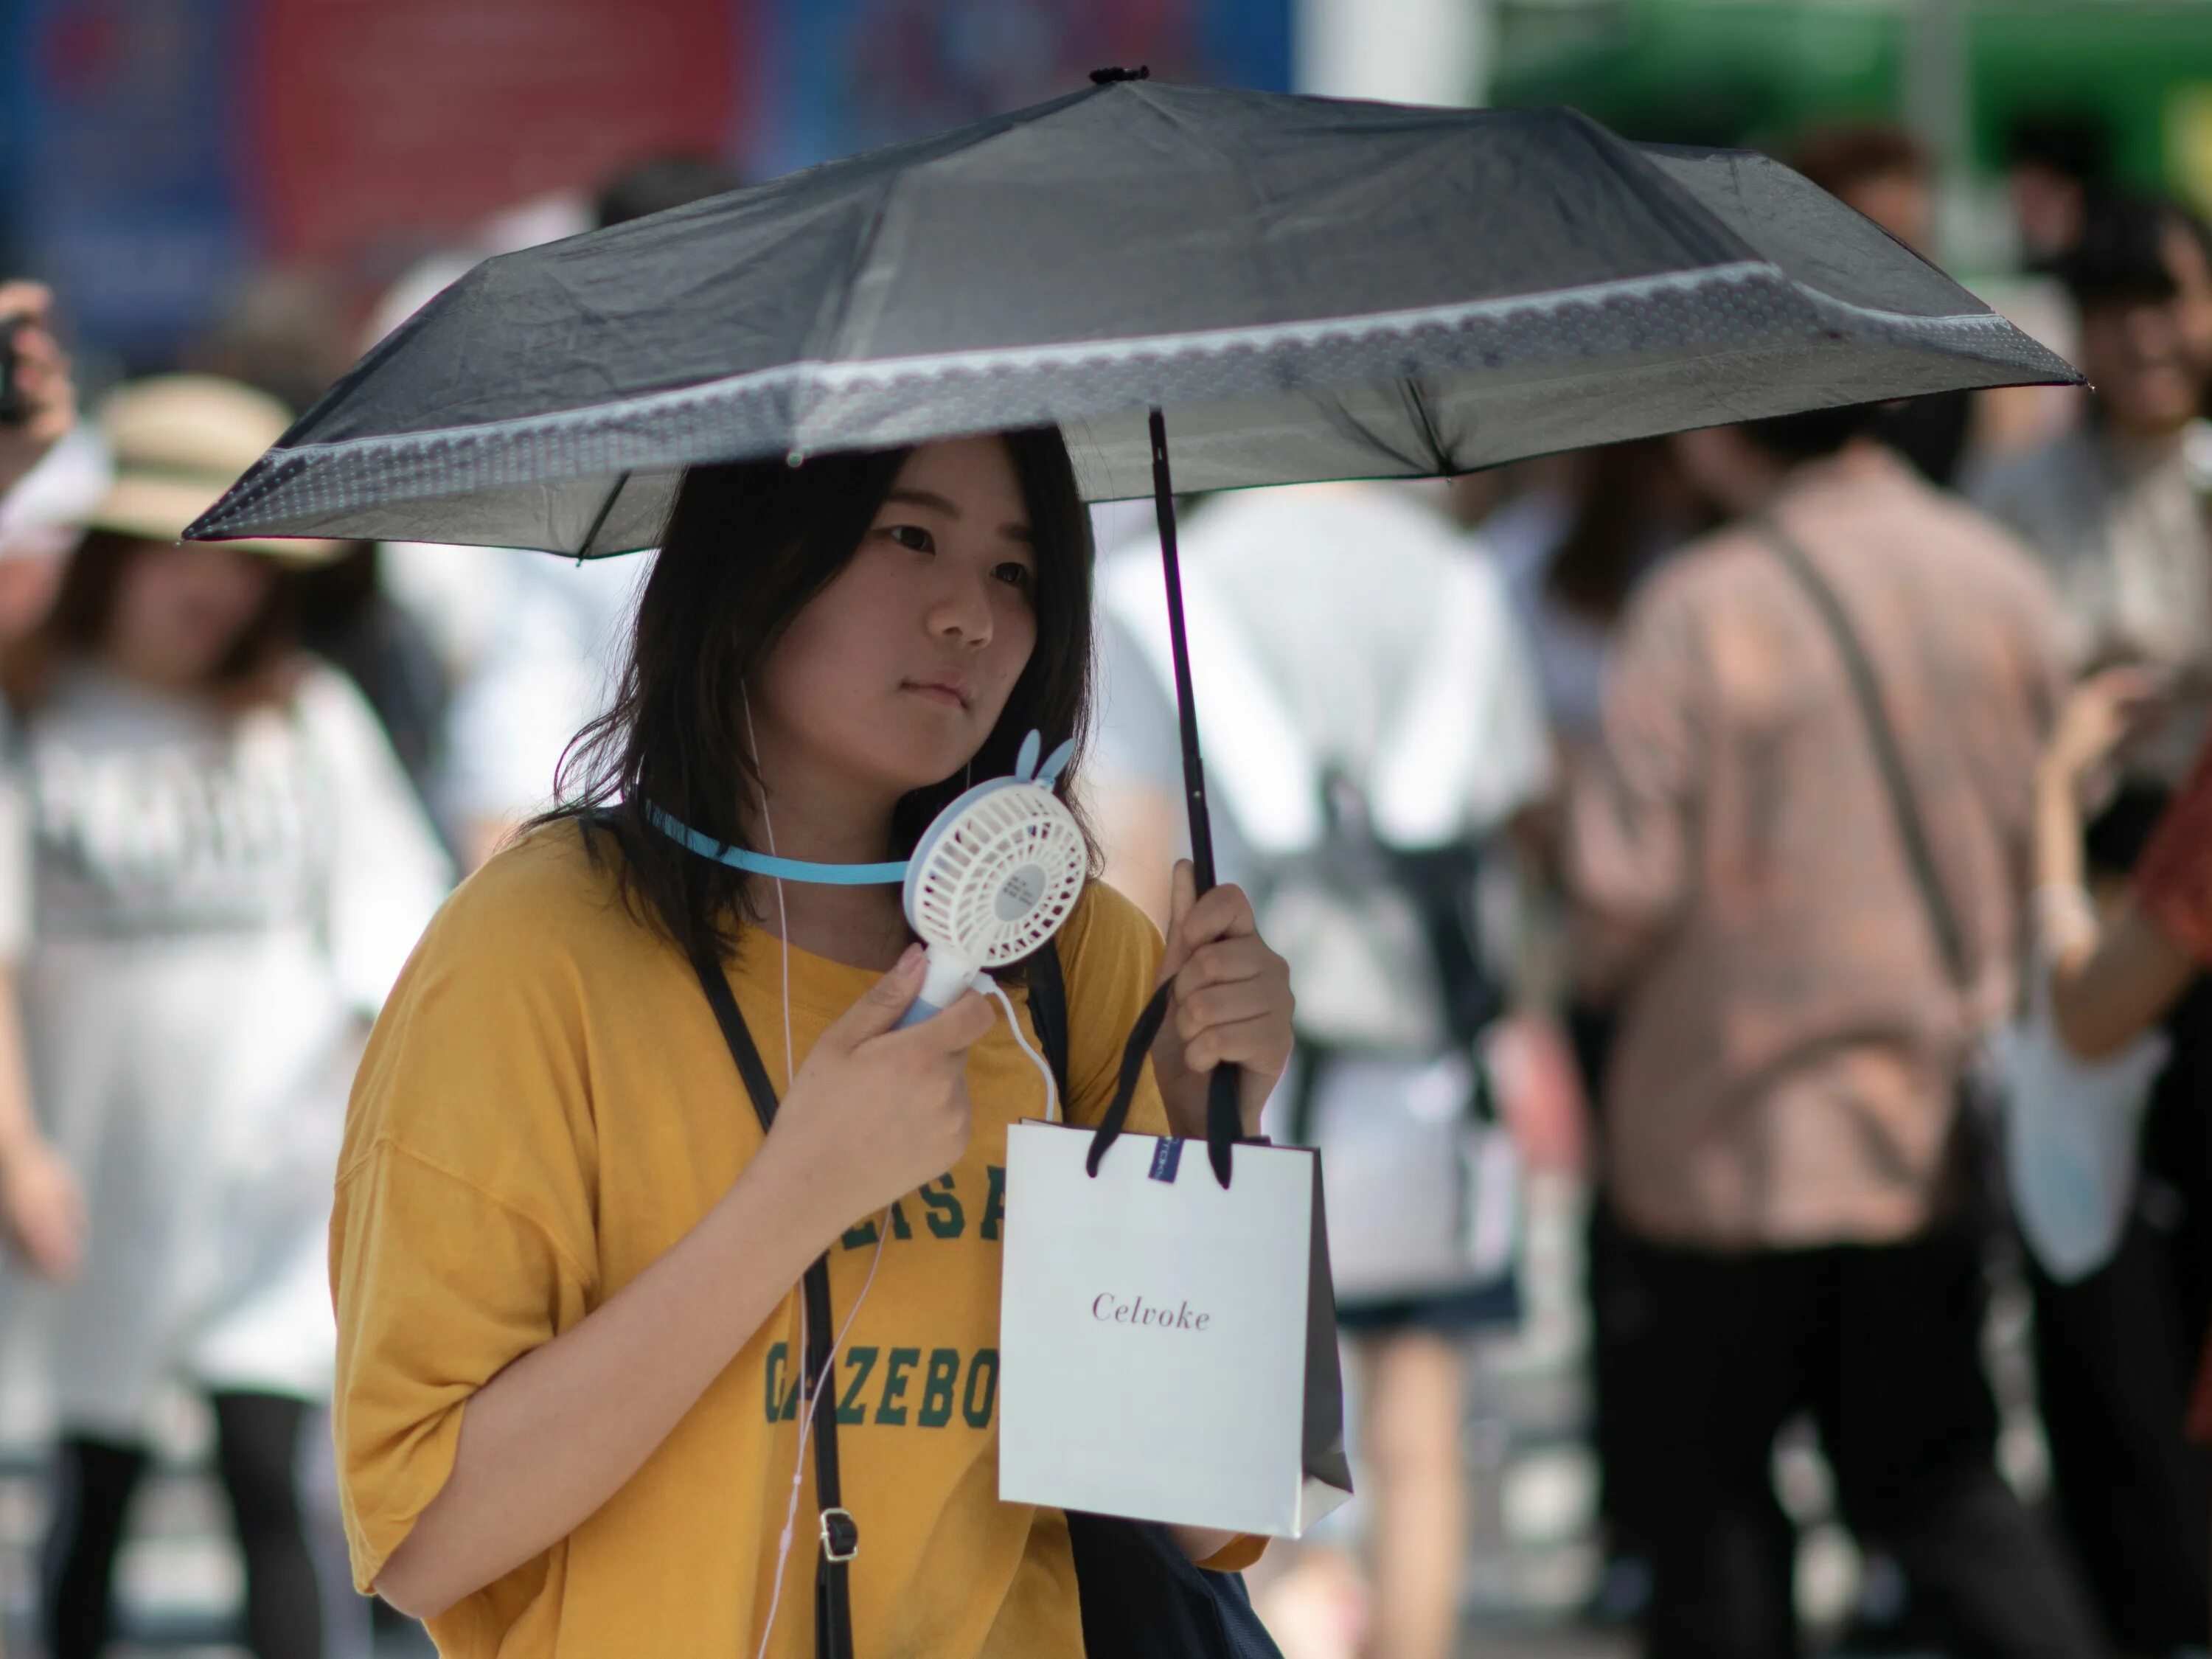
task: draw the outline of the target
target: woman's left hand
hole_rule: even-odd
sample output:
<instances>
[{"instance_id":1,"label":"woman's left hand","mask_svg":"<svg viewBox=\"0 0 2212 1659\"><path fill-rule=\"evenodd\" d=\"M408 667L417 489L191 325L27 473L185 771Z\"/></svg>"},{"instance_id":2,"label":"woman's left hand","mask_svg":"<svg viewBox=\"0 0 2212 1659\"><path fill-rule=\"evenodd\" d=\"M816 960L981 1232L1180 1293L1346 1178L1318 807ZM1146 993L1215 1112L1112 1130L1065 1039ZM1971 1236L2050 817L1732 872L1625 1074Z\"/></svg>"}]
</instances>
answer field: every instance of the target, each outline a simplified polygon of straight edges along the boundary
<instances>
[{"instance_id":1,"label":"woman's left hand","mask_svg":"<svg viewBox=\"0 0 2212 1659\"><path fill-rule=\"evenodd\" d=\"M1257 1134L1262 1109L1286 1066L1292 1048L1292 999L1287 963L1259 938L1253 906L1241 888L1221 885L1196 896L1193 866L1184 860L1176 865L1166 948L1156 984L1173 983L1167 1014L1152 1051L1156 1078L1176 1133L1195 1139L1204 1134L1210 1074L1224 1063L1240 1066L1240 1109L1245 1134Z\"/></svg>"}]
</instances>

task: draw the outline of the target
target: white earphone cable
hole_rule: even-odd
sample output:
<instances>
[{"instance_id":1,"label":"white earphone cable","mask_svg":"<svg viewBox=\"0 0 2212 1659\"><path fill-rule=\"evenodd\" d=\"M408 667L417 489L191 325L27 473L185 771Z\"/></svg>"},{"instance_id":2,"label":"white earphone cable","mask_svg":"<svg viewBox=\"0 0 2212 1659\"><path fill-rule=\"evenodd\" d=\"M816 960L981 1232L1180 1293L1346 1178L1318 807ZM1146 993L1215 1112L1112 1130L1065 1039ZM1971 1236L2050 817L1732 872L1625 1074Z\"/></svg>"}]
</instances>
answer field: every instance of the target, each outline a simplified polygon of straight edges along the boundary
<instances>
[{"instance_id":1,"label":"white earphone cable","mask_svg":"<svg viewBox=\"0 0 2212 1659\"><path fill-rule=\"evenodd\" d=\"M1056 1083L1048 1062L1024 1038L1008 994L994 979L982 976L988 994L996 1000L1003 1008L1014 1041L1036 1067L1043 1079L1047 1100L1046 1121L1058 1121L1060 1116Z\"/></svg>"},{"instance_id":2,"label":"white earphone cable","mask_svg":"<svg viewBox=\"0 0 2212 1659\"><path fill-rule=\"evenodd\" d=\"M785 1520L780 1534L770 1601L756 1659L765 1659L779 1608L788 1559L794 1543L796 1516L801 1499L806 1455L821 1391L830 1386L836 1373L836 1358L875 1280L889 1230L887 1209L877 1216L877 1241L870 1268L860 1291L830 1350L828 1360L811 1394L801 1387L799 1443ZM779 876L775 878L781 973L781 997L787 1098L795 1083L794 1044L791 1016L789 932L784 881ZM798 1300L798 1340L793 1354L802 1380L808 1337L805 1297ZM779 856L764 786L760 793L763 828L770 857ZM757 763L758 748L748 696L743 700L749 743Z\"/></svg>"}]
</instances>

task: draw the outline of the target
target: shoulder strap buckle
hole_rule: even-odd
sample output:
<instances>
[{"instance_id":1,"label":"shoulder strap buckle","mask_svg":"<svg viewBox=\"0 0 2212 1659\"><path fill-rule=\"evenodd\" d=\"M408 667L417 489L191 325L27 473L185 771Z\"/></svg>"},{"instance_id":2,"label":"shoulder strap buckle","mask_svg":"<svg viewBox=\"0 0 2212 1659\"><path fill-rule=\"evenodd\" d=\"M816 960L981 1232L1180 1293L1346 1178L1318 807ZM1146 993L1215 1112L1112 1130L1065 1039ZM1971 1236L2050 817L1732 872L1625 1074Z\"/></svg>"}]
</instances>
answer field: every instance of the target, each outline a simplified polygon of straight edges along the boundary
<instances>
[{"instance_id":1,"label":"shoulder strap buckle","mask_svg":"<svg viewBox=\"0 0 2212 1659\"><path fill-rule=\"evenodd\" d=\"M851 1561L858 1553L860 1534L856 1522L849 1511L841 1506L823 1510L820 1517L820 1533L824 1559L830 1562L842 1564Z\"/></svg>"}]
</instances>

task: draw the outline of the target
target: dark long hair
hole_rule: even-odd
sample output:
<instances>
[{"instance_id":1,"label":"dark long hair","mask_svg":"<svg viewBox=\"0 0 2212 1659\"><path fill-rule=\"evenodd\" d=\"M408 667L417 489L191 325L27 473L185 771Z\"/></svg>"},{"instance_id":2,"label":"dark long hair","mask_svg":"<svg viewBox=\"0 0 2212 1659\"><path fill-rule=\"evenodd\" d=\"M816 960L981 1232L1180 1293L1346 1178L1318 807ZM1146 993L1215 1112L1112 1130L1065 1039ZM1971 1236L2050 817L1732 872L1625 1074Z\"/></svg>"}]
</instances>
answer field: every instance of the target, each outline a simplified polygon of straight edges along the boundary
<instances>
[{"instance_id":1,"label":"dark long hair","mask_svg":"<svg viewBox=\"0 0 2212 1659\"><path fill-rule=\"evenodd\" d=\"M581 819L595 860L610 856L611 834L623 898L641 921L661 927L688 955L726 958L743 921L760 919L757 898L741 873L679 846L646 819L647 802L725 845L759 850L750 805L760 798L759 779L745 737L744 693L796 615L839 574L855 553L910 450L823 455L794 468L781 459L694 466L684 476L641 598L615 704L580 733L560 764L556 806L538 823ZM1089 522L1062 438L1050 428L1003 434L1022 489L1036 560L1036 644L996 725L967 769L903 797L894 811L892 855L907 857L933 816L975 780L1010 773L1024 735L1037 729L1047 746L1085 736L1092 696L1091 557ZM1073 766L1059 787L1073 801Z\"/></svg>"},{"instance_id":2,"label":"dark long hair","mask_svg":"<svg viewBox=\"0 0 2212 1659\"><path fill-rule=\"evenodd\" d=\"M96 653L105 643L125 574L137 558L161 551L161 544L119 532L94 529L72 553L45 617L0 660L0 690L18 715L30 714L43 702L58 670L72 657ZM295 690L302 664L298 647L299 574L271 561L273 579L267 597L211 672L206 690L227 709L236 713L257 705L284 702Z\"/></svg>"}]
</instances>

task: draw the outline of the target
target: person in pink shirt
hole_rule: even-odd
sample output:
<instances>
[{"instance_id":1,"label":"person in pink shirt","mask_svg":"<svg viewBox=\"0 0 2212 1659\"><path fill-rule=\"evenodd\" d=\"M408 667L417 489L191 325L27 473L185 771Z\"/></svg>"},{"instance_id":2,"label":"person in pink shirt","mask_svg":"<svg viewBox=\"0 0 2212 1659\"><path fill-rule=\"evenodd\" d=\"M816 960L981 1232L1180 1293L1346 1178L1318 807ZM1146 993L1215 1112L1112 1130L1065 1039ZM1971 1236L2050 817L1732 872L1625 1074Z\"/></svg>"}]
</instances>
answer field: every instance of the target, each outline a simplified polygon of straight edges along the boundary
<instances>
[{"instance_id":1,"label":"person in pink shirt","mask_svg":"<svg viewBox=\"0 0 2212 1659\"><path fill-rule=\"evenodd\" d=\"M1677 443L1686 467L1734 521L1680 552L1632 598L1613 665L1599 753L1572 784L1563 866L1575 908L1583 991L1614 1006L1620 1024L1604 1085L1605 1191L1624 1234L1617 1283L1602 1307L1632 1363L1668 1524L1652 1528L1651 1659L1765 1659L1796 1650L1791 1525L1770 1487L1774 1437L1800 1411L1816 1419L1847 1524L1892 1558L1960 1651L2056 1659L2100 1651L2088 1617L2053 1547L1995 1469L1995 1409L1980 1365L1983 1237L1965 1175L1958 1087L1976 1036L2012 1006L2035 762L2066 675L2050 590L2020 546L1864 435L1875 411L1862 408L1688 434Z\"/></svg>"}]
</instances>

